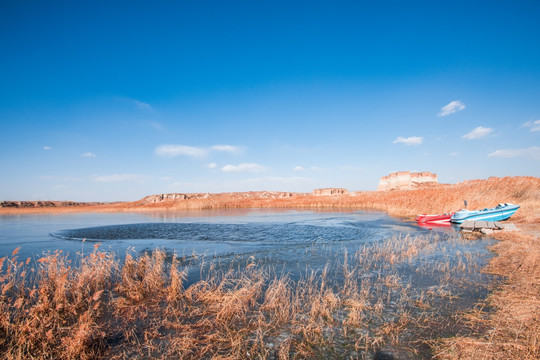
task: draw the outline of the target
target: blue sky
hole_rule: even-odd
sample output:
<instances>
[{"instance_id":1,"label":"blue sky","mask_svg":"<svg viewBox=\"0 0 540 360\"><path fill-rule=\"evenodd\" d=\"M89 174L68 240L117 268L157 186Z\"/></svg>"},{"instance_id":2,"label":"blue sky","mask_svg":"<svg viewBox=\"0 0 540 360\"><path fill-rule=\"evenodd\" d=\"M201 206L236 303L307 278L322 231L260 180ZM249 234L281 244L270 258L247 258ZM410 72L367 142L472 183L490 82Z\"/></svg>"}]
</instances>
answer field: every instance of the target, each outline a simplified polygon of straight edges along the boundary
<instances>
[{"instance_id":1,"label":"blue sky","mask_svg":"<svg viewBox=\"0 0 540 360\"><path fill-rule=\"evenodd\" d=\"M279 2L244 1L140 2L6 1L0 3L0 200L27 199L94 201L135 200L150 194L168 192L220 192L258 190L308 191L321 187L344 187L350 190L375 190L380 177L399 170L436 172L443 183L496 176L540 176L540 1L487 2L483 1Z\"/></svg>"}]
</instances>

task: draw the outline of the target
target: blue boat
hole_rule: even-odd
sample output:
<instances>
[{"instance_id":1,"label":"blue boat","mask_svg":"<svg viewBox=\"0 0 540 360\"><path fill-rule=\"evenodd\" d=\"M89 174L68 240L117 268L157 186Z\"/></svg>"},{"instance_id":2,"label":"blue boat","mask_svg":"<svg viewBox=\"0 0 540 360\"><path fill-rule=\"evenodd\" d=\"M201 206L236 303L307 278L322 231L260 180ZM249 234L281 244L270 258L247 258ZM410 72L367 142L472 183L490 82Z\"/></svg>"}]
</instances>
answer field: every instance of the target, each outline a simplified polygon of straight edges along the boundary
<instances>
[{"instance_id":1,"label":"blue boat","mask_svg":"<svg viewBox=\"0 0 540 360\"><path fill-rule=\"evenodd\" d=\"M468 210L464 209L458 211L451 217L450 222L460 224L464 221L469 220L497 221L505 220L511 217L521 206L509 203L505 203L503 204L499 204L493 208L486 208L482 210Z\"/></svg>"}]
</instances>

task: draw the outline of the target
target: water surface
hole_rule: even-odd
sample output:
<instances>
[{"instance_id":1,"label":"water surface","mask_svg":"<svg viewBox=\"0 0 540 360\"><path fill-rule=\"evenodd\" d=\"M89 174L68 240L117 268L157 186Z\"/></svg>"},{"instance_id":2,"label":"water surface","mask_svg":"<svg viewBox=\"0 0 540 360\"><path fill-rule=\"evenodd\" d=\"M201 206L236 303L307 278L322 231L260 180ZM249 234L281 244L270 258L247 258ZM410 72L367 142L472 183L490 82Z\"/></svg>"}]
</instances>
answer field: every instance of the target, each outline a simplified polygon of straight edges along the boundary
<instances>
[{"instance_id":1,"label":"water surface","mask_svg":"<svg viewBox=\"0 0 540 360\"><path fill-rule=\"evenodd\" d=\"M381 213L357 212L322 212L260 209L250 210L240 210L133 213L95 213L20 215L0 216L0 256L7 255L20 246L20 257L39 256L47 251L60 249L73 255L82 250L90 250L94 242L100 242L103 248L110 249L121 254L130 246L139 251L161 247L182 254L189 254L193 252L215 255L233 252L247 252L260 249L306 246L314 242L338 245L375 241L399 233L416 233L421 231L413 225L405 223Z\"/></svg>"},{"instance_id":2,"label":"water surface","mask_svg":"<svg viewBox=\"0 0 540 360\"><path fill-rule=\"evenodd\" d=\"M301 281L314 274L317 287L324 283L339 295L347 284L367 291L363 298L366 310L363 314L364 324L356 330L359 336L366 333L376 338L380 328L404 319L411 324L400 331L398 345L384 342L387 350L406 358L430 358L433 354L418 342L418 338L429 339L452 335L462 331L462 325L455 321L457 313L469 309L487 294L494 279L481 271L491 257L488 246L494 242L489 239L465 240L451 227L432 230L378 212L348 211L317 212L313 211L261 209L237 210L103 214L97 213L86 213L51 215L0 216L0 257L10 255L15 248L20 247L19 258L35 260L50 251L61 250L75 261L98 245L100 249L114 251L120 259L128 252L139 254L162 248L170 257L178 256L187 275L186 287L217 271L237 268L241 272L248 265L264 268L269 277L285 275L293 281ZM339 324L350 309L335 310L335 323ZM338 325L329 330L340 340L343 333ZM338 351L347 351L345 346Z\"/></svg>"}]
</instances>

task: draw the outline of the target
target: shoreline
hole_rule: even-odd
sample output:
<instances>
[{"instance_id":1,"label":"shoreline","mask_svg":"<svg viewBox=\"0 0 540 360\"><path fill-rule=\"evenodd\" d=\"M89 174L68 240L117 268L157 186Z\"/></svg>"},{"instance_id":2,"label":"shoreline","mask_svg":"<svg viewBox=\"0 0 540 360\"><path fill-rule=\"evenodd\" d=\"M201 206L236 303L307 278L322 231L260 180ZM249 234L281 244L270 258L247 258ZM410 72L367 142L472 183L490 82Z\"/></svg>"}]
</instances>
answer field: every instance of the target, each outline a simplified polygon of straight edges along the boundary
<instances>
[{"instance_id":1,"label":"shoreline","mask_svg":"<svg viewBox=\"0 0 540 360\"><path fill-rule=\"evenodd\" d=\"M434 186L419 187L413 190L363 191L337 195L316 195L304 193L276 192L263 191L251 192L204 194L170 194L152 195L136 201L101 203L86 203L64 202L78 205L64 206L32 207L0 207L0 215L33 214L41 213L116 212L164 211L242 208L300 208L304 209L331 208L339 208L364 209L384 211L393 216L412 217L422 213L445 213L461 209L465 200L467 200L469 209L491 207L500 202L509 202L522 206L511 219L519 224L531 224L540 223L540 178L532 177L511 177L497 178L493 177L485 180L473 180L455 184L441 184Z\"/></svg>"}]
</instances>

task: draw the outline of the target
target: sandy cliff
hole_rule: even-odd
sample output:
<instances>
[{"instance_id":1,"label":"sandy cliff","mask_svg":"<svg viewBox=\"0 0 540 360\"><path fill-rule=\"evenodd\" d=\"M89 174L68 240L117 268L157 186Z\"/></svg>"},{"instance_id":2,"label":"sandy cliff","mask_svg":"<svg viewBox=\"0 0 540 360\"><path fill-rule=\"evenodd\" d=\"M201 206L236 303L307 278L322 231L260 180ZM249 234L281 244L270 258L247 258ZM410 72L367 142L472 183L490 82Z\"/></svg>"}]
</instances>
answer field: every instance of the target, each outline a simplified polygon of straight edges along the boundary
<instances>
[{"instance_id":1,"label":"sandy cliff","mask_svg":"<svg viewBox=\"0 0 540 360\"><path fill-rule=\"evenodd\" d=\"M323 188L321 189L317 189L313 190L312 194L315 196L323 196L340 195L344 195L348 194L348 190L343 188Z\"/></svg>"},{"instance_id":2,"label":"sandy cliff","mask_svg":"<svg viewBox=\"0 0 540 360\"><path fill-rule=\"evenodd\" d=\"M438 179L436 174L429 172L422 172L412 173L408 171L403 171L399 172L395 172L381 178L378 187L377 191L398 190L410 190L422 185L431 185L438 184Z\"/></svg>"}]
</instances>

